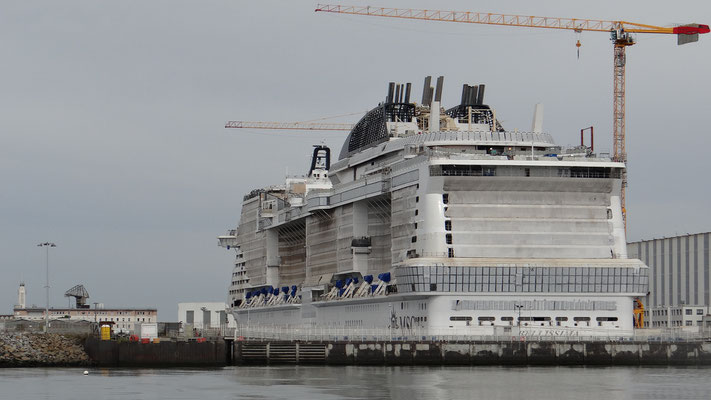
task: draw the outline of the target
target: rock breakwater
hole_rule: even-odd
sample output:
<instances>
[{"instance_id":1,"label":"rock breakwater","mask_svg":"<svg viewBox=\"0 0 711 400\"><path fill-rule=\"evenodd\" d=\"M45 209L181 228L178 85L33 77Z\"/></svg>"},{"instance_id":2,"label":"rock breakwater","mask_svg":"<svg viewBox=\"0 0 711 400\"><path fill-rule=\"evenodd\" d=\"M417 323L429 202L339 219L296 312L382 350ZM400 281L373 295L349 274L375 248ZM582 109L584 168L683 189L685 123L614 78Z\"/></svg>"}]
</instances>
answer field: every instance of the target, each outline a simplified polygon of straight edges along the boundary
<instances>
[{"instance_id":1,"label":"rock breakwater","mask_svg":"<svg viewBox=\"0 0 711 400\"><path fill-rule=\"evenodd\" d=\"M0 333L0 367L54 366L73 366L88 365L91 361L86 354L79 338L71 337L55 334L17 333Z\"/></svg>"}]
</instances>

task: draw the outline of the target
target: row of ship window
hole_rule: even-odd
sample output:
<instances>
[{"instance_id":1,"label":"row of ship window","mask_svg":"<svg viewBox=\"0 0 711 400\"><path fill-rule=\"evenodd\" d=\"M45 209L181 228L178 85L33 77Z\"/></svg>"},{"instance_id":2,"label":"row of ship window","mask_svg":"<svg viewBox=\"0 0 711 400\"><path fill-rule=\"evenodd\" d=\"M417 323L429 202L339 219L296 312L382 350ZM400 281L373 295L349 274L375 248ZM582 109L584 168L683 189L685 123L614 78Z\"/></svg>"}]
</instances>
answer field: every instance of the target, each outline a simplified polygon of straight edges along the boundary
<instances>
[{"instance_id":1,"label":"row of ship window","mask_svg":"<svg viewBox=\"0 0 711 400\"><path fill-rule=\"evenodd\" d=\"M664 309L660 310L652 310L652 316L658 316L677 315L682 315L681 309L673 309L671 310ZM686 315L693 315L693 308L688 308L684 310ZM696 311L696 315L704 315L704 309L699 307Z\"/></svg>"},{"instance_id":2,"label":"row of ship window","mask_svg":"<svg viewBox=\"0 0 711 400\"><path fill-rule=\"evenodd\" d=\"M668 327L668 321L652 321L652 327ZM671 321L671 327L675 326L680 327L682 326L682 321ZM694 326L694 321L685 321L684 327L685 326ZM696 321L696 326L702 326L703 322L704 321Z\"/></svg>"},{"instance_id":3,"label":"row of ship window","mask_svg":"<svg viewBox=\"0 0 711 400\"><path fill-rule=\"evenodd\" d=\"M571 267L567 268L551 267L462 267L421 266L417 267L401 267L398 272L398 290L403 291L471 291L494 292L633 292L647 292L648 278L646 269L591 267Z\"/></svg>"},{"instance_id":4,"label":"row of ship window","mask_svg":"<svg viewBox=\"0 0 711 400\"><path fill-rule=\"evenodd\" d=\"M538 317L522 316L517 320L524 321L530 321L537 322L552 321L552 317ZM474 317L468 316L451 316L449 321L472 321ZM596 321L600 322L609 321L617 321L619 317L596 317ZM587 322L591 321L591 317L573 317L573 321L578 322ZM497 317L487 316L482 316L477 318L478 321L495 321ZM509 316L504 316L499 319L505 322L515 321L515 317ZM553 319L557 322L562 322L569 321L569 317L556 317Z\"/></svg>"},{"instance_id":5,"label":"row of ship window","mask_svg":"<svg viewBox=\"0 0 711 400\"><path fill-rule=\"evenodd\" d=\"M362 320L347 320L345 321L344 322L344 327L347 328L362 328L364 325ZM417 324L427 322L427 318L426 316L424 317L412 317L413 321L413 323Z\"/></svg>"},{"instance_id":6,"label":"row of ship window","mask_svg":"<svg viewBox=\"0 0 711 400\"><path fill-rule=\"evenodd\" d=\"M623 277L645 277L649 274L646 268L622 267L550 267L546 266L540 267L530 267L516 266L506 267L502 266L480 267L436 266L413 266L405 268L412 269L417 275L456 276L480 275L489 276L519 276L523 279L537 279L537 277L555 277L559 276L566 277Z\"/></svg>"},{"instance_id":7,"label":"row of ship window","mask_svg":"<svg viewBox=\"0 0 711 400\"><path fill-rule=\"evenodd\" d=\"M110 312L95 309L90 311L82 311L76 314L91 316L92 315L108 315ZM68 314L64 311L50 311L50 314L55 315L65 315ZM123 315L131 315L131 312L119 312L113 313L110 314ZM135 312L135 315L147 315L146 312ZM129 319L130 322L130 316ZM117 320L118 322L118 317Z\"/></svg>"},{"instance_id":8,"label":"row of ship window","mask_svg":"<svg viewBox=\"0 0 711 400\"><path fill-rule=\"evenodd\" d=\"M371 312L378 311L380 306L379 304L364 304L362 305L354 305L346 306L345 309L346 312L364 312L362 311ZM411 303L405 302L399 302L399 310L409 310ZM427 311L427 302L417 302L416 305L418 310ZM398 309L397 302L394 307Z\"/></svg>"},{"instance_id":9,"label":"row of ship window","mask_svg":"<svg viewBox=\"0 0 711 400\"><path fill-rule=\"evenodd\" d=\"M531 177L531 168L486 166L478 165L430 165L430 176L522 176ZM549 167L539 167L534 169L534 175L538 177L587 178L620 178L620 170L603 167L571 167L567 168Z\"/></svg>"},{"instance_id":10,"label":"row of ship window","mask_svg":"<svg viewBox=\"0 0 711 400\"><path fill-rule=\"evenodd\" d=\"M120 318L113 318L103 319L102 321L122 322L132 322L130 316L128 319L124 318L118 319ZM151 322L151 318L148 318L148 321L146 321L146 318L135 318L135 322Z\"/></svg>"},{"instance_id":11,"label":"row of ship window","mask_svg":"<svg viewBox=\"0 0 711 400\"><path fill-rule=\"evenodd\" d=\"M575 283L553 283L553 282L542 284L522 284L495 282L459 283L411 283L409 284L404 282L397 285L399 292L537 292L544 293L548 292L555 293L636 293L646 291L647 285L640 283L604 283L600 284L590 283L581 284Z\"/></svg>"},{"instance_id":12,"label":"row of ship window","mask_svg":"<svg viewBox=\"0 0 711 400\"><path fill-rule=\"evenodd\" d=\"M552 326L554 321L556 326L560 326L569 321L569 317L556 317L553 319L550 317L538 317L522 316L517 319L511 316L505 316L500 318L500 321L512 326L516 320L524 326L533 325L538 325L543 326L547 325ZM493 325L497 318L489 316L477 317L478 325ZM574 326L583 325L589 326L591 321L591 317L573 317ZM472 322L474 317L468 316L451 316L449 321L457 321L464 322L469 326ZM614 322L618 321L618 317L596 317L595 321L599 327L605 322Z\"/></svg>"},{"instance_id":13,"label":"row of ship window","mask_svg":"<svg viewBox=\"0 0 711 400\"><path fill-rule=\"evenodd\" d=\"M470 283L507 283L519 285L528 284L603 284L621 284L648 283L647 269L621 268L589 267L570 267L566 268L550 267L524 268L520 267L451 267L431 266L418 267L412 266L399 269L398 282L407 283L437 283L441 284Z\"/></svg>"}]
</instances>

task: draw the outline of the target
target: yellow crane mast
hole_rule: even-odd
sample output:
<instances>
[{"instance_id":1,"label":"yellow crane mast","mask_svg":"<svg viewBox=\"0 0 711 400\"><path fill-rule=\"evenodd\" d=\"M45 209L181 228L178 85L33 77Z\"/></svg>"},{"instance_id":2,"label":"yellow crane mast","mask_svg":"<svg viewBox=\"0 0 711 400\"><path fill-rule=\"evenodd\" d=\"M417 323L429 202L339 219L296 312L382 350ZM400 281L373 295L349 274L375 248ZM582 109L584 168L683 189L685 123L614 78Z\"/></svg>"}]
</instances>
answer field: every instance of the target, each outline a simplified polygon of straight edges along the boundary
<instances>
[{"instance_id":1,"label":"yellow crane mast","mask_svg":"<svg viewBox=\"0 0 711 400\"><path fill-rule=\"evenodd\" d=\"M417 9L319 4L315 11L320 12L432 21L481 24L517 27L569 30L574 32L591 31L610 33L614 48L613 62L614 70L613 99L613 157L615 161L627 163L625 144L625 69L626 61L625 48L635 44L632 34L646 33L655 34L677 34L679 45L698 41L698 35L709 33L709 25L692 24L673 27L664 27L624 21L547 17L461 11L427 10ZM627 213L625 205L625 195L627 183L626 171L622 177L621 201L624 225L626 230Z\"/></svg>"}]
</instances>

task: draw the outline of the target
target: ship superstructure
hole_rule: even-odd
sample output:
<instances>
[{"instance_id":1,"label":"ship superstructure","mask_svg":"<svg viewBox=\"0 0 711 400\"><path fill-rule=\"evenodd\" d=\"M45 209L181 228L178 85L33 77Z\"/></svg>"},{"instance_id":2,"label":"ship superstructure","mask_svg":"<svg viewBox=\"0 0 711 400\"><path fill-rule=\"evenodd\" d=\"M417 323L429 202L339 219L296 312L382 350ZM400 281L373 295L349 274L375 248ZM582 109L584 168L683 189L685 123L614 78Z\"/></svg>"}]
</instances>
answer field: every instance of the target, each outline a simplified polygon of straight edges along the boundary
<instances>
[{"instance_id":1,"label":"ship superstructure","mask_svg":"<svg viewBox=\"0 0 711 400\"><path fill-rule=\"evenodd\" d=\"M484 85L463 85L460 104L448 109L441 108L442 76L432 88L429 76L425 81L421 105L410 101L411 84L390 84L386 100L367 113L348 134L337 161L332 163L328 147L315 146L308 177L287 179L286 184L255 190L244 197L238 229L220 238L220 245L236 247L248 283L242 296L231 293L233 312L239 324L281 326L311 325L348 328L384 328L399 330L462 331L475 335L504 334L520 328L569 333L583 331L590 335L631 335L633 326L633 300L647 292L647 268L641 261L627 258L620 195L624 165L584 147L563 151L542 128L542 111L537 108L531 133L505 131L491 106L484 104Z\"/></svg>"}]
</instances>

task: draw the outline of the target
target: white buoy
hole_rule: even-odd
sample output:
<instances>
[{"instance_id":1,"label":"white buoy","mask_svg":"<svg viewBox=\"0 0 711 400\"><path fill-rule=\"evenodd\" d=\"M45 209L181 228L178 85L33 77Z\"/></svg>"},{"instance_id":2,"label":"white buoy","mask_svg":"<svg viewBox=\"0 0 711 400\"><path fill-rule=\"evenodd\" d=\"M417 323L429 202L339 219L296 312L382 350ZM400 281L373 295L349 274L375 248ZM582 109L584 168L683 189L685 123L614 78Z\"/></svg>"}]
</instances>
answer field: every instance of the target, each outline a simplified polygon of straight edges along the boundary
<instances>
[{"instance_id":1,"label":"white buoy","mask_svg":"<svg viewBox=\"0 0 711 400\"><path fill-rule=\"evenodd\" d=\"M89 375L89 371L87 370L86 369L83 373L83 375Z\"/></svg>"}]
</instances>

